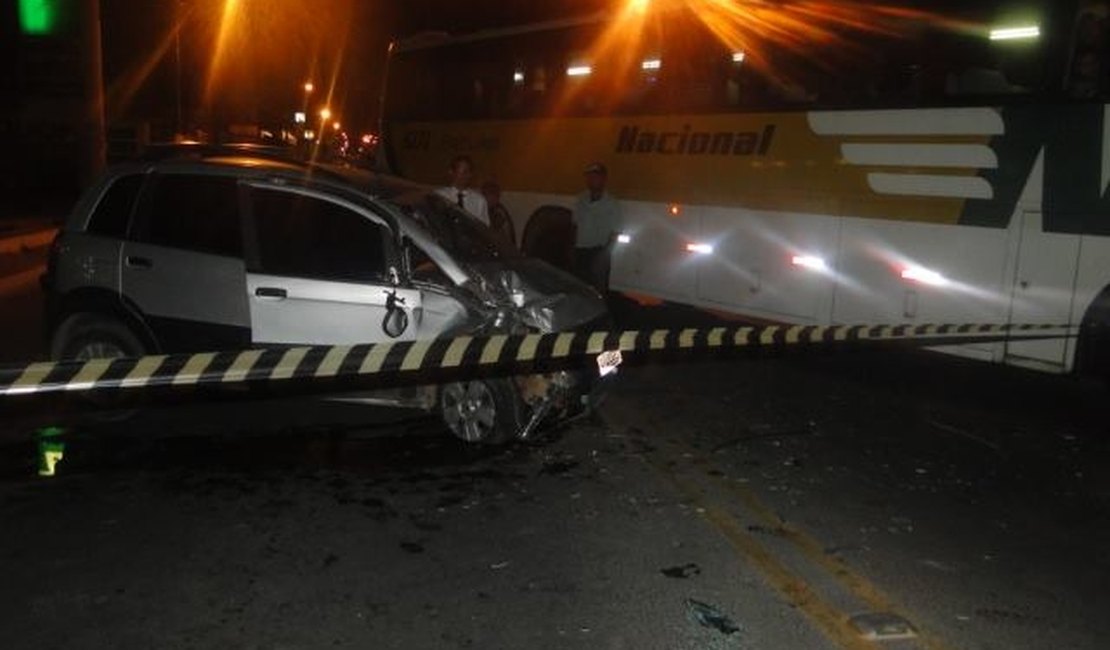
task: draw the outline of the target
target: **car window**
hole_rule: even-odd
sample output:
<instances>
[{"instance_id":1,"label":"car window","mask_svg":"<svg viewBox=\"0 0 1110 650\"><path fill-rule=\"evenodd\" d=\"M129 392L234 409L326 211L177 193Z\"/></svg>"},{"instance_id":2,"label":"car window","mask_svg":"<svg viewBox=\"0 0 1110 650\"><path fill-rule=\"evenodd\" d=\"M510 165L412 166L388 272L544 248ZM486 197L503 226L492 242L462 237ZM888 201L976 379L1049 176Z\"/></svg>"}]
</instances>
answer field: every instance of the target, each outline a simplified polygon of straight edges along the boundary
<instances>
[{"instance_id":1,"label":"car window","mask_svg":"<svg viewBox=\"0 0 1110 650\"><path fill-rule=\"evenodd\" d=\"M231 257L242 256L242 238L239 217L238 187L236 179L227 177L185 174L169 174L158 176L146 207L144 221L134 234L137 240L152 244Z\"/></svg>"},{"instance_id":2,"label":"car window","mask_svg":"<svg viewBox=\"0 0 1110 650\"><path fill-rule=\"evenodd\" d=\"M122 238L126 233L133 209L144 179L145 174L132 174L116 178L101 197L89 220L86 229L89 233L111 237L117 237Z\"/></svg>"},{"instance_id":3,"label":"car window","mask_svg":"<svg viewBox=\"0 0 1110 650\"><path fill-rule=\"evenodd\" d=\"M257 268L251 270L267 274L337 281L360 282L381 281L387 277L386 242L389 236L386 228L347 208L332 202L294 193L253 188L250 194L258 248Z\"/></svg>"}]
</instances>

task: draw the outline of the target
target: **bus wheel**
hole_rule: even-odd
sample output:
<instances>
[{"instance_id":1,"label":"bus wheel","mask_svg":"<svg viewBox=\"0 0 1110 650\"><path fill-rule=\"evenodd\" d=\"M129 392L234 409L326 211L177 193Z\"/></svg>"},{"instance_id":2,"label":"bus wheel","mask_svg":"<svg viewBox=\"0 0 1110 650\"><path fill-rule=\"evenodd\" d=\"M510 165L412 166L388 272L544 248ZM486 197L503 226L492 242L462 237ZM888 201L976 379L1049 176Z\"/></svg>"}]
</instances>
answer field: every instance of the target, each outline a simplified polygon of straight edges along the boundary
<instances>
[{"instance_id":1,"label":"bus wheel","mask_svg":"<svg viewBox=\"0 0 1110 650\"><path fill-rule=\"evenodd\" d=\"M565 271L573 272L573 263L575 230L571 210L558 206L542 206L531 215L523 232L521 243L521 250L527 256L541 259Z\"/></svg>"},{"instance_id":2,"label":"bus wheel","mask_svg":"<svg viewBox=\"0 0 1110 650\"><path fill-rule=\"evenodd\" d=\"M1110 383L1110 287L1107 287L1095 298L1081 322L1075 357L1075 370L1080 373L1101 378Z\"/></svg>"}]
</instances>

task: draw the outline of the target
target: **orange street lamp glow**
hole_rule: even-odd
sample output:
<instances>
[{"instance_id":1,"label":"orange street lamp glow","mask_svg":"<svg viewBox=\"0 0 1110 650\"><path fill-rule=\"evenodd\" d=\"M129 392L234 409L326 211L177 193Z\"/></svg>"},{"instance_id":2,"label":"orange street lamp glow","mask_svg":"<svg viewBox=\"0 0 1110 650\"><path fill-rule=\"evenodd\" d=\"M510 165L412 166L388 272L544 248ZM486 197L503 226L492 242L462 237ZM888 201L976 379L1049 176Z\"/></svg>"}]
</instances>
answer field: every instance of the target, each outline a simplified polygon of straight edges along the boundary
<instances>
[{"instance_id":1,"label":"orange street lamp glow","mask_svg":"<svg viewBox=\"0 0 1110 650\"><path fill-rule=\"evenodd\" d=\"M312 93L315 88L313 82L309 81L305 82L303 86L305 93Z\"/></svg>"},{"instance_id":2,"label":"orange street lamp glow","mask_svg":"<svg viewBox=\"0 0 1110 650\"><path fill-rule=\"evenodd\" d=\"M319 111L319 115L323 121L327 121L331 118L332 114L331 110L325 107Z\"/></svg>"}]
</instances>

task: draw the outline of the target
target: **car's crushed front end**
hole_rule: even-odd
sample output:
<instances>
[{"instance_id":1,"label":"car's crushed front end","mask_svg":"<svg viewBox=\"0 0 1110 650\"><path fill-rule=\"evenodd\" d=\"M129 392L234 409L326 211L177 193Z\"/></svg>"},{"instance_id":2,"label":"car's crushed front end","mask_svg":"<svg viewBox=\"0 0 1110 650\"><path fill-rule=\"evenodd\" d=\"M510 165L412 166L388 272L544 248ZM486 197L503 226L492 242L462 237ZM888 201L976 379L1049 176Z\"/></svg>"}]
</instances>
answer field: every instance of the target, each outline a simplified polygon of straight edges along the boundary
<instances>
[{"instance_id":1,"label":"car's crushed front end","mask_svg":"<svg viewBox=\"0 0 1110 650\"><path fill-rule=\"evenodd\" d=\"M607 331L612 323L605 301L594 289L571 275L540 260L522 257L514 251L484 240L478 223L461 212L433 203L407 210L401 225L410 246L436 267L437 289L450 292L465 307L466 317L453 322L449 331L440 332L438 336L551 333L573 331ZM588 413L599 403L604 385L597 367L569 369L541 374L515 376L511 381L527 410L515 437L527 438L543 425L567 420Z\"/></svg>"}]
</instances>

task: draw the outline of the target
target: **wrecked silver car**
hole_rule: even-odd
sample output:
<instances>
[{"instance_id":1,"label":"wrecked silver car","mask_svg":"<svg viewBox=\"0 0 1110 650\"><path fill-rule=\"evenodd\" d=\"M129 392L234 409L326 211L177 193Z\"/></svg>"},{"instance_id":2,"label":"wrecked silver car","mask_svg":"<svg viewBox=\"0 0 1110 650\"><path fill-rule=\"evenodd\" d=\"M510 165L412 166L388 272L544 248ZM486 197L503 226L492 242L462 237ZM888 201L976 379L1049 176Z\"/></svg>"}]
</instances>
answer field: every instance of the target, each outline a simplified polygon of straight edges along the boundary
<instances>
[{"instance_id":1,"label":"wrecked silver car","mask_svg":"<svg viewBox=\"0 0 1110 650\"><path fill-rule=\"evenodd\" d=\"M255 151L184 147L164 150L157 157L113 168L86 193L63 227L53 247L44 282L52 357L59 359L86 359L296 345L341 345L463 336L607 328L608 316L601 296L574 278L542 262L523 257L476 220L423 187L375 174L280 159ZM491 379L341 397L372 403L437 411L454 434L468 441L495 443L528 436L543 422L588 410L593 383L586 374L558 373L549 375Z\"/></svg>"},{"instance_id":2,"label":"wrecked silver car","mask_svg":"<svg viewBox=\"0 0 1110 650\"><path fill-rule=\"evenodd\" d=\"M397 220L403 264L400 273L420 295L421 312L417 317L417 338L607 329L611 322L604 302L595 290L574 277L542 261L525 257L479 222L426 188L377 178L377 194L400 212ZM416 390L417 407L437 409L452 433L471 442L498 442L527 437L545 421L562 419L586 412L597 398L598 382L589 373L561 373L481 380Z\"/></svg>"}]
</instances>

